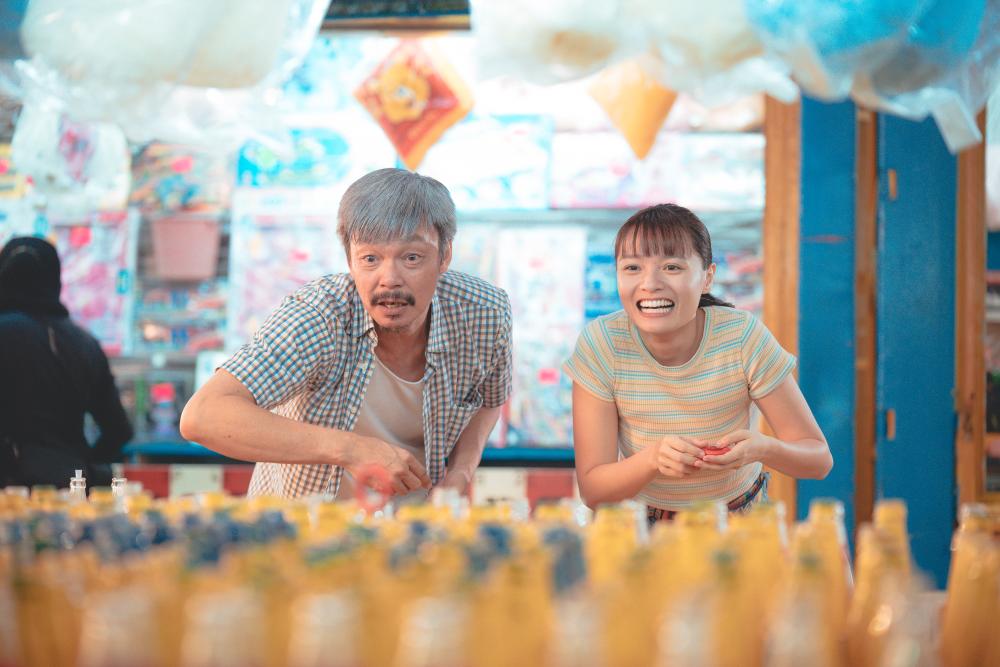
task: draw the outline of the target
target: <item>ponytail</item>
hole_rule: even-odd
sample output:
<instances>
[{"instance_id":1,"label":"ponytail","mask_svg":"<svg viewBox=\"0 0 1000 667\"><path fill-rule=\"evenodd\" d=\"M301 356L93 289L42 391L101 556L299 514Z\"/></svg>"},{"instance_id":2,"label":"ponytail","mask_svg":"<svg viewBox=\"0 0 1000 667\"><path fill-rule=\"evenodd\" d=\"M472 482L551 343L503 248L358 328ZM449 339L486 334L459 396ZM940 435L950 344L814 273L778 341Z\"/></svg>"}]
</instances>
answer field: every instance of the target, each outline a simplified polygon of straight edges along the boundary
<instances>
[{"instance_id":1,"label":"ponytail","mask_svg":"<svg viewBox=\"0 0 1000 667\"><path fill-rule=\"evenodd\" d=\"M735 304L724 301L708 292L701 295L699 303L699 307L716 306L722 306L731 308L735 308Z\"/></svg>"}]
</instances>

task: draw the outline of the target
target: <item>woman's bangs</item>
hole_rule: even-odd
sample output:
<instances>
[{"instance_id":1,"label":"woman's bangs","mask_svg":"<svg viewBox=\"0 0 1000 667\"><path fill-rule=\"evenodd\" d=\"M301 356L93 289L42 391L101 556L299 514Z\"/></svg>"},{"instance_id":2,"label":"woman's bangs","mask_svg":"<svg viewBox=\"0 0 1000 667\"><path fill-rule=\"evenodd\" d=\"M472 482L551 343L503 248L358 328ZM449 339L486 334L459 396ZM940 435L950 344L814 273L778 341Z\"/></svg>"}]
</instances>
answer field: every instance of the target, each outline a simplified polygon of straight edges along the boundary
<instances>
[{"instance_id":1,"label":"woman's bangs","mask_svg":"<svg viewBox=\"0 0 1000 667\"><path fill-rule=\"evenodd\" d=\"M653 256L686 257L693 252L693 245L685 229L678 225L668 225L651 222L637 222L625 225L619 230L615 243L615 259L625 256L646 257Z\"/></svg>"}]
</instances>

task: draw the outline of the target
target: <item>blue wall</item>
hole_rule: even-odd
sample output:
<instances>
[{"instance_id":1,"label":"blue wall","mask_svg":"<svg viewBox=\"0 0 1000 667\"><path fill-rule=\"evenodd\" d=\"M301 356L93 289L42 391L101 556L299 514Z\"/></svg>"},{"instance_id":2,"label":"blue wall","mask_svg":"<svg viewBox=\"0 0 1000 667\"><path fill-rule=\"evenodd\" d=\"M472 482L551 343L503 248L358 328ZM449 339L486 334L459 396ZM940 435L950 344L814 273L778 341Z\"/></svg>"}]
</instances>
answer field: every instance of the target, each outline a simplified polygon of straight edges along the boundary
<instances>
[{"instance_id":1,"label":"blue wall","mask_svg":"<svg viewBox=\"0 0 1000 667\"><path fill-rule=\"evenodd\" d=\"M907 500L911 543L918 567L932 574L938 585L944 587L950 555L949 547L954 525L956 496L954 442L956 420L953 395L955 374L955 222L957 161L947 150L932 119L919 123L883 116L879 120L879 220L877 332L878 358L878 434L876 446L876 498L895 497ZM888 408L896 411L896 438L891 441L887 439L885 415ZM898 199L889 200L887 169L895 169L898 175Z\"/></svg>"},{"instance_id":2,"label":"blue wall","mask_svg":"<svg viewBox=\"0 0 1000 667\"><path fill-rule=\"evenodd\" d=\"M1000 270L1000 231L996 231L987 233L987 268L990 270Z\"/></svg>"},{"instance_id":3,"label":"blue wall","mask_svg":"<svg viewBox=\"0 0 1000 667\"><path fill-rule=\"evenodd\" d=\"M855 336L854 315L855 109L853 103L825 104L804 98L802 106L802 147L800 231L799 383L830 445L834 459L834 468L824 481L804 480L798 482L798 515L804 517L810 502L817 497L834 497L843 501L848 534L853 540L854 492L854 392Z\"/></svg>"}]
</instances>

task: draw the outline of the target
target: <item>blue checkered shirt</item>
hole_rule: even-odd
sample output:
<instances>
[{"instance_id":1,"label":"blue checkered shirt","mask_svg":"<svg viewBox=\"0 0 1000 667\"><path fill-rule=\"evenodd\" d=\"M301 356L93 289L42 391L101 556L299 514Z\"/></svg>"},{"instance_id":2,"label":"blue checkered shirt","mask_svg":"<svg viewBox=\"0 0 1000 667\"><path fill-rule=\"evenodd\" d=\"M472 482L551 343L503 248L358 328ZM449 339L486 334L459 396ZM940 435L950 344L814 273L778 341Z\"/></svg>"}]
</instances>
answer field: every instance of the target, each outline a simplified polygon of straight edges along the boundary
<instances>
[{"instance_id":1,"label":"blue checkered shirt","mask_svg":"<svg viewBox=\"0 0 1000 667\"><path fill-rule=\"evenodd\" d=\"M245 385L258 405L287 418L347 431L353 430L372 374L377 337L373 320L364 307L350 274L334 274L315 280L286 298L246 345L221 367ZM434 484L444 477L446 459L469 421L481 407L498 407L506 401L511 391L511 309L506 292L476 277L449 271L440 276L431 304L423 395L423 430L427 472ZM247 495L269 494L294 497L316 493L337 493L343 470L329 464L289 464L258 462Z\"/></svg>"}]
</instances>

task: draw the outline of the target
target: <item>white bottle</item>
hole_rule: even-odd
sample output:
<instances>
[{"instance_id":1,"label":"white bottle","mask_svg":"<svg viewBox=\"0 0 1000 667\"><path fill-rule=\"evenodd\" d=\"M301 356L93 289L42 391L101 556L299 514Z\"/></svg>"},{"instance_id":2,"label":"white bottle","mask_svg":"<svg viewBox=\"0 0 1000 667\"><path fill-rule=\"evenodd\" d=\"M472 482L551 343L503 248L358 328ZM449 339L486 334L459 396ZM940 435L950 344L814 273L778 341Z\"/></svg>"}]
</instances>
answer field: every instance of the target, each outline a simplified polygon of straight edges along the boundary
<instances>
[{"instance_id":1,"label":"white bottle","mask_svg":"<svg viewBox=\"0 0 1000 667\"><path fill-rule=\"evenodd\" d=\"M69 487L71 502L76 503L86 502L87 498L86 485L86 479L83 477L81 468L80 469L75 470L75 476L70 479Z\"/></svg>"}]
</instances>

